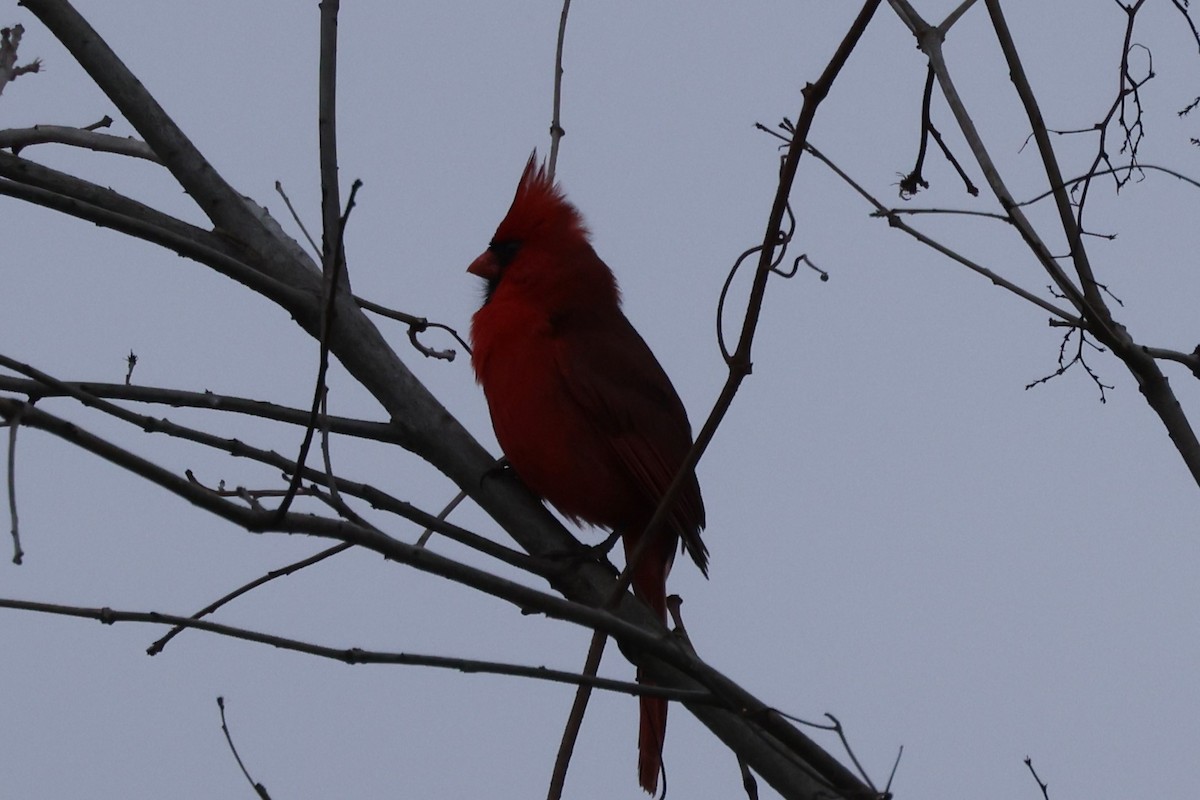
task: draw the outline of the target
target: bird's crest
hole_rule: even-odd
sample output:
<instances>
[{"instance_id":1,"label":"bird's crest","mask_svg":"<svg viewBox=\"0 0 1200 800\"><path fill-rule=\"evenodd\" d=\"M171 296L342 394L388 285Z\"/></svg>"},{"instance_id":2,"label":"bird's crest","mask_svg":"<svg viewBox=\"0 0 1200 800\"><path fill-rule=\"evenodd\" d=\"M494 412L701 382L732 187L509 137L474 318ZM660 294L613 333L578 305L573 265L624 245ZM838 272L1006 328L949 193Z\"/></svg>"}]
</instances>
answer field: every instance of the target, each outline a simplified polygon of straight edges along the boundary
<instances>
[{"instance_id":1,"label":"bird's crest","mask_svg":"<svg viewBox=\"0 0 1200 800\"><path fill-rule=\"evenodd\" d=\"M527 162L510 209L496 231L493 243L515 242L530 243L544 238L567 236L589 237L578 210L566 199L562 191L548 173L545 164L538 164L536 149Z\"/></svg>"}]
</instances>

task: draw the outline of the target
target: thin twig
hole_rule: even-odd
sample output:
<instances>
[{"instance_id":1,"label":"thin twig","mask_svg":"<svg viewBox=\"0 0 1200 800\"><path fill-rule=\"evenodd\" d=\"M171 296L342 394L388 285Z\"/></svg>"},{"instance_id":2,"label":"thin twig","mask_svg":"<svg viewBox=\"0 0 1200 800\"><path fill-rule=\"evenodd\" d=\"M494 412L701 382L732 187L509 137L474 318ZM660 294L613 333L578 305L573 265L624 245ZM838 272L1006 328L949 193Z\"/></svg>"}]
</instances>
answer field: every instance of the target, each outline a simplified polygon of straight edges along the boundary
<instances>
[{"instance_id":1,"label":"thin twig","mask_svg":"<svg viewBox=\"0 0 1200 800\"><path fill-rule=\"evenodd\" d=\"M444 521L447 517L467 496L466 492L460 490L450 502L437 514L436 518L440 521ZM432 527L426 527L417 541L417 546L422 547L426 546L429 539L436 530Z\"/></svg>"},{"instance_id":2,"label":"thin twig","mask_svg":"<svg viewBox=\"0 0 1200 800\"><path fill-rule=\"evenodd\" d=\"M315 256L320 258L320 249L302 221L284 189L281 182L276 179L275 186L276 191L283 200L293 220L299 228L312 249Z\"/></svg>"},{"instance_id":3,"label":"thin twig","mask_svg":"<svg viewBox=\"0 0 1200 800\"><path fill-rule=\"evenodd\" d=\"M234 743L226 721L224 698L218 695L217 702L220 711L221 727L229 747L242 773L254 789L260 800L271 800L265 786L252 778L240 756Z\"/></svg>"},{"instance_id":4,"label":"thin twig","mask_svg":"<svg viewBox=\"0 0 1200 800\"><path fill-rule=\"evenodd\" d=\"M11 525L11 536L14 550L12 559L13 563L18 565L22 564L24 555L20 541L20 534L17 504L15 471L16 467L16 443L18 430L24 413L23 409L17 411L7 422L9 429L7 456L7 491Z\"/></svg>"},{"instance_id":5,"label":"thin twig","mask_svg":"<svg viewBox=\"0 0 1200 800\"><path fill-rule=\"evenodd\" d=\"M903 755L904 746L901 744L898 749L897 755L891 770L883 791L886 795L891 796L893 782Z\"/></svg>"},{"instance_id":6,"label":"thin twig","mask_svg":"<svg viewBox=\"0 0 1200 800\"><path fill-rule=\"evenodd\" d=\"M569 11L571 0L563 0L563 5L560 16L556 48L552 119L550 128L551 142L549 157L547 167L547 174L550 181L554 180L559 147L561 139L566 135L561 123L561 100L563 76L563 59L565 36Z\"/></svg>"},{"instance_id":7,"label":"thin twig","mask_svg":"<svg viewBox=\"0 0 1200 800\"><path fill-rule=\"evenodd\" d=\"M198 620L213 613L230 602L254 589L278 578L286 576L352 548L351 544L343 542L304 559L271 571L225 595L189 617L194 620ZM177 625L147 648L147 655L154 656L161 652L168 642L184 630L186 626Z\"/></svg>"},{"instance_id":8,"label":"thin twig","mask_svg":"<svg viewBox=\"0 0 1200 800\"><path fill-rule=\"evenodd\" d=\"M832 714L827 713L824 715L832 722L834 730L855 767L857 769L860 776L870 787L875 794L878 795L878 791L870 779L867 773L858 759L850 744L843 727L839 720Z\"/></svg>"},{"instance_id":9,"label":"thin twig","mask_svg":"<svg viewBox=\"0 0 1200 800\"><path fill-rule=\"evenodd\" d=\"M1042 794L1044 800L1049 800L1048 791L1048 784L1041 779L1033 766L1031 757L1027 757L1023 760L1033 778L1036 782Z\"/></svg>"},{"instance_id":10,"label":"thin twig","mask_svg":"<svg viewBox=\"0 0 1200 800\"><path fill-rule=\"evenodd\" d=\"M564 789L566 776L591 695L591 686L582 684L577 688L556 755L546 800L559 800ZM602 631L595 631L592 636L582 670L583 675L596 675L601 661L608 637Z\"/></svg>"}]
</instances>

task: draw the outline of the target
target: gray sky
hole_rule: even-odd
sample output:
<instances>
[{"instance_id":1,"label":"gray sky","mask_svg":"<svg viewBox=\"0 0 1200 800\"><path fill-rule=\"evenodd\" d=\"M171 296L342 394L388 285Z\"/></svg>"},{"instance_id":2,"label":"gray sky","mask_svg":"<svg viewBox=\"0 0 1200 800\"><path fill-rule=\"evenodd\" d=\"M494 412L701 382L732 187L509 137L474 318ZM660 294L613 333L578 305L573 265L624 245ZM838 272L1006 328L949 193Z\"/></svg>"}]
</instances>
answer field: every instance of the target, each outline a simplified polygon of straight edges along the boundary
<instances>
[{"instance_id":1,"label":"gray sky","mask_svg":"<svg viewBox=\"0 0 1200 800\"><path fill-rule=\"evenodd\" d=\"M1040 794L1021 761L1031 755L1053 798L1182 796L1196 781L1200 492L1125 369L1107 354L1088 354L1109 389L1106 404L1080 369L1029 392L1025 385L1055 370L1061 332L1041 312L868 217L869 208L816 161L806 158L792 200L800 224L794 246L833 275L772 281L755 349L754 371L699 470L709 516L710 581L681 559L672 578L694 644L712 664L790 715L840 717L863 765L881 782L902 744L897 797L1037 798ZM0 768L7 797L249 797L220 732L215 697L223 694L242 758L276 798L359 796L541 796L572 693L562 686L400 667L348 667L190 631L153 659L143 653L161 631L1 612ZM776 182L776 142L752 127L798 113L802 85L815 79L856 10L851 3L622 3L575 5L568 33L561 182L588 219L597 249L622 281L627 312L666 366L698 427L726 375L713 337L716 295L735 256L760 241ZM530 148L547 149L557 2L353 3L341 14L341 177L364 181L347 240L356 293L466 330L481 289L465 269L501 219ZM4 199L0 351L68 380L121 381L127 352L139 354L135 382L308 405L317 346L269 302L187 260L93 227ZM77 5L228 180L295 230L272 186L281 180L311 229L319 228L315 111L317 4L82 2ZM21 431L17 479L27 564L0 566L0 596L188 614L234 587L324 546L298 537L248 535L34 431ZM579 669L589 636L363 554L347 554L234 602L220 620L330 645L455 655ZM1100 183L1087 219L1093 231L1121 236L1088 242L1099 275L1127 305L1117 313L1141 342L1189 352L1196 344L1196 190L1153 174L1119 194ZM820 115L812 141L887 203L915 154L925 59L885 7ZM1124 16L1114 3L1010 4L1010 20L1051 128L1084 129L1102 117L1114 91ZM945 47L960 90L1018 198L1040 193L1043 181L981 4L952 30ZM1196 175L1198 121L1173 114L1198 93L1195 44L1170 3L1149 3L1136 38L1155 52L1142 159ZM91 123L115 109L29 13L8 0L0 24L25 24L24 58L44 58L45 72L10 85L0 99L0 127ZM568 797L635 797L636 702L622 695L595 696L568 780ZM736 761L697 721L673 708L665 754L672 797L738 797ZM148 164L45 145L21 154L131 194L194 222L202 217L160 169ZM402 451L338 441L338 470L435 511L454 494L449 482ZM43 402L145 456L211 483L267 485L271 472ZM1005 225L980 219L919 217L923 229L1035 292L1048 282ZM427 362L408 347L403 329L380 323L397 350L450 410L494 449L486 408L466 360ZM298 432L181 410L146 410L292 454ZM925 174L935 185L908 205L995 210L990 193L968 198L945 161L931 152ZM381 420L382 412L335 369L332 411ZM1092 137L1055 137L1066 173L1082 173L1096 150ZM938 95L935 120L977 184L984 183ZM1186 411L1200 408L1195 379L1166 366ZM473 507L453 518L488 535L503 535ZM602 672L629 679L633 671L611 647ZM956 4L918 3L931 21ZM420 532L388 519L389 531L410 541Z\"/></svg>"}]
</instances>

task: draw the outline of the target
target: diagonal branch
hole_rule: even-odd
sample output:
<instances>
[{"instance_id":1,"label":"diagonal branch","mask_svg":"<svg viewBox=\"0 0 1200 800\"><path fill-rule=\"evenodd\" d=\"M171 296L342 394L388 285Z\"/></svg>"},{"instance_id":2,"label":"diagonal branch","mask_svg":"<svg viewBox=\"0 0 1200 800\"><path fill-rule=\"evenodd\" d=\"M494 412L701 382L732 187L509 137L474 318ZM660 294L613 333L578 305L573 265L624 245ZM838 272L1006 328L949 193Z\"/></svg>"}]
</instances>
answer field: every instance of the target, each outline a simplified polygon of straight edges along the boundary
<instances>
[{"instance_id":1,"label":"diagonal branch","mask_svg":"<svg viewBox=\"0 0 1200 800\"><path fill-rule=\"evenodd\" d=\"M142 137L153 152L210 219L214 226L267 257L266 267L272 277L290 284L301 264L292 258L272 257L275 253L283 256L278 245L281 232L265 224L258 215L246 213L247 203L239 193L223 179L160 105L92 27L66 0L21 0L20 4L30 10L59 40Z\"/></svg>"},{"instance_id":2,"label":"diagonal branch","mask_svg":"<svg viewBox=\"0 0 1200 800\"><path fill-rule=\"evenodd\" d=\"M152 222L112 210L108 207L76 199L71 196L0 178L0 195L5 195L69 215L158 245L203 264L282 304L286 301L294 303L301 296L297 290L261 273L246 262L231 255L223 249L212 246L208 241L198 239Z\"/></svg>"},{"instance_id":3,"label":"diagonal branch","mask_svg":"<svg viewBox=\"0 0 1200 800\"><path fill-rule=\"evenodd\" d=\"M996 285L1047 311L1056 317L1074 326L1082 326L1082 321L1077 317L1007 279L990 269L956 252L904 222L900 215L904 212L887 208L862 186L816 148L809 144L806 150L828 167L874 208L873 215L886 219L889 225L907 234L923 244L986 278Z\"/></svg>"},{"instance_id":4,"label":"diagonal branch","mask_svg":"<svg viewBox=\"0 0 1200 800\"><path fill-rule=\"evenodd\" d=\"M998 0L985 0L1012 80L1030 121L1049 185L1055 187L1054 198L1064 232L1070 245L1072 262L1082 285L1085 302L1081 310L1091 332L1120 358L1136 379L1143 395L1160 419L1196 482L1200 485L1200 443L1182 407L1154 358L1135 342L1124 326L1114 320L1095 279L1065 187L1065 183L1038 105L1018 54Z\"/></svg>"}]
</instances>

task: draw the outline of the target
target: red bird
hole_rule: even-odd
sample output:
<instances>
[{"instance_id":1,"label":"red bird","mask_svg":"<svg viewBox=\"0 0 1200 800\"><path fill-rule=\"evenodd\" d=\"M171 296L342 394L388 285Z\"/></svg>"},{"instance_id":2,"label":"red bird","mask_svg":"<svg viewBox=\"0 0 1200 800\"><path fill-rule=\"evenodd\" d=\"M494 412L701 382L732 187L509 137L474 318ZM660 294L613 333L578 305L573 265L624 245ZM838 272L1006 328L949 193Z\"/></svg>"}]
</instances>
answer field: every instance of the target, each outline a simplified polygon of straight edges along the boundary
<instances>
[{"instance_id":1,"label":"red bird","mask_svg":"<svg viewBox=\"0 0 1200 800\"><path fill-rule=\"evenodd\" d=\"M484 303L472 318L473 367L487 399L496 437L510 464L522 481L571 520L609 528L621 534L627 560L631 557L651 516L692 446L691 429L684 406L662 367L623 313L615 276L593 249L580 214L536 162L534 154L526 166L511 207L486 249L467 270L487 281ZM699 486L693 471L662 529L632 571L633 591L666 622L666 580L679 541L706 576L708 552L699 535L706 521ZM640 698L639 781L647 793L656 791L667 715L665 699ZM650 683L639 669L638 682Z\"/></svg>"}]
</instances>

